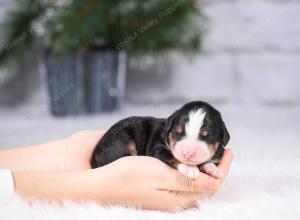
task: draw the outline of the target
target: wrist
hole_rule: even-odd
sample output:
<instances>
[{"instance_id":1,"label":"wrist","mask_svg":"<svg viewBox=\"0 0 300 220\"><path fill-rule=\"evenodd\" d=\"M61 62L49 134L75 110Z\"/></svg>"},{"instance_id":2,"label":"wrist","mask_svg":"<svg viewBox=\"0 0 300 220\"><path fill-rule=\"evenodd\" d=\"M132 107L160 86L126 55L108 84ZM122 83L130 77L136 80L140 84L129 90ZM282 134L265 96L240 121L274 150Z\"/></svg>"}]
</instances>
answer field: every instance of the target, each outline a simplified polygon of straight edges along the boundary
<instances>
[{"instance_id":1,"label":"wrist","mask_svg":"<svg viewBox=\"0 0 300 220\"><path fill-rule=\"evenodd\" d=\"M66 150L64 146L65 144L65 139L60 139L62 140L57 140L49 143L31 146L26 147L9 149L1 150L0 155L0 168L5 169L9 169L15 171L32 171L37 170L41 171L60 170L64 165L65 167Z\"/></svg>"}]
</instances>

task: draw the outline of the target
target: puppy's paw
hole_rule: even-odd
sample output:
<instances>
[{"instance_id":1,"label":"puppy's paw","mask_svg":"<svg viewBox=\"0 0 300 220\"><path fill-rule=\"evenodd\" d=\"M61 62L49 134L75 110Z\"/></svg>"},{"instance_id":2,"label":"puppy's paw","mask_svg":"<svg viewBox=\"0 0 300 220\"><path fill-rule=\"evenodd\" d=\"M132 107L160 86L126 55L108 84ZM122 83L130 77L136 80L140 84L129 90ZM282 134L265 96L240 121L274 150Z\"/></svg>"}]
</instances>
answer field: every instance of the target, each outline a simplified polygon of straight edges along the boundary
<instances>
[{"instance_id":1,"label":"puppy's paw","mask_svg":"<svg viewBox=\"0 0 300 220\"><path fill-rule=\"evenodd\" d=\"M201 171L203 171L208 174L214 177L218 178L222 177L222 176L217 166L213 163L207 163L202 166L201 167Z\"/></svg>"},{"instance_id":2,"label":"puppy's paw","mask_svg":"<svg viewBox=\"0 0 300 220\"><path fill-rule=\"evenodd\" d=\"M198 167L196 166L192 166L184 164L183 165L182 163L177 165L177 170L182 174L192 179L197 179L199 177L200 173L200 171Z\"/></svg>"}]
</instances>

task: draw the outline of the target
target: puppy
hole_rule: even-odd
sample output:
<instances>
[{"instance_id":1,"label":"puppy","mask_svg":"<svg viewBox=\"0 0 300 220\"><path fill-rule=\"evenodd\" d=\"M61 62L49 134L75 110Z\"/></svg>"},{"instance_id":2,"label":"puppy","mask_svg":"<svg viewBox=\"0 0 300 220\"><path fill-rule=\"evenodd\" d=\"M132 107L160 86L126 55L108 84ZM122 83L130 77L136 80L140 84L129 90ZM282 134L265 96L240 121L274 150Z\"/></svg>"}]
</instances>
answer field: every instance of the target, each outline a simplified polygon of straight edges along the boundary
<instances>
[{"instance_id":1,"label":"puppy","mask_svg":"<svg viewBox=\"0 0 300 220\"><path fill-rule=\"evenodd\" d=\"M190 178L196 178L200 175L200 170L216 177L220 176L217 166L224 152L224 148L229 141L230 136L222 119L220 112L207 103L200 101L195 101L186 104L166 119L160 119L152 117L130 117L118 122L109 129L101 139L94 150L91 161L92 168L96 168L110 163L122 157L141 155L154 157L174 168L184 175Z\"/></svg>"}]
</instances>

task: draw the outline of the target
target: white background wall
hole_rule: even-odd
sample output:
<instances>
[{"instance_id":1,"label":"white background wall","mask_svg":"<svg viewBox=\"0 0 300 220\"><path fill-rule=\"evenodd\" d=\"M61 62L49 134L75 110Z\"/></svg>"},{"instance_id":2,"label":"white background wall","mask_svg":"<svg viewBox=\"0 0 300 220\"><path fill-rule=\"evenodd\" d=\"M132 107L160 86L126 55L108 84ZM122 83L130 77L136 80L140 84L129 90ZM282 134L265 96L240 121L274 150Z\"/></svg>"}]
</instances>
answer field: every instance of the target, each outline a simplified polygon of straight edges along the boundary
<instances>
[{"instance_id":1,"label":"white background wall","mask_svg":"<svg viewBox=\"0 0 300 220\"><path fill-rule=\"evenodd\" d=\"M139 72L130 78L128 89L129 98L140 101L147 100L143 93L136 96L136 90L144 87L150 99L155 99L160 94L166 94L166 98L170 98L170 96L197 99L201 98L216 102L243 103L269 105L277 104L284 105L299 104L300 100L300 0L210 0L203 3L204 14L208 17L208 29L204 38L204 53L193 57L173 56L167 67L162 69L156 77L165 83L163 87L161 81L153 91L154 82L149 79L141 85L131 78L138 77L142 79L145 76L138 76ZM147 74L152 74L150 69Z\"/></svg>"},{"instance_id":2,"label":"white background wall","mask_svg":"<svg viewBox=\"0 0 300 220\"><path fill-rule=\"evenodd\" d=\"M204 13L208 19L208 29L204 37L203 53L195 56L185 56L177 54L173 54L162 60L149 58L140 66L131 65L127 78L127 102L132 103L156 103L179 100L202 99L217 103L249 104L262 105L299 105L300 99L300 0L207 0L202 2ZM0 21L2 21L6 8L12 5L11 0L0 0ZM1 96L14 96L10 94L1 94ZM36 73L35 78L40 76Z\"/></svg>"}]
</instances>

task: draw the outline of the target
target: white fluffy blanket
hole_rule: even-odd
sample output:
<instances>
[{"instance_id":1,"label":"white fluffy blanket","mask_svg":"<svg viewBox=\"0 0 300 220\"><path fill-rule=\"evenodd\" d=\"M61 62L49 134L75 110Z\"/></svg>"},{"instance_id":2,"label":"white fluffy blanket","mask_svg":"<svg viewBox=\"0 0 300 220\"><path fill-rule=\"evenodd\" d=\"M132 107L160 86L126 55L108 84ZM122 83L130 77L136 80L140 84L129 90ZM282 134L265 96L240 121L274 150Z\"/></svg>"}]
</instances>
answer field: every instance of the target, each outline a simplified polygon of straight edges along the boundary
<instances>
[{"instance_id":1,"label":"white fluffy blanket","mask_svg":"<svg viewBox=\"0 0 300 220\"><path fill-rule=\"evenodd\" d=\"M29 220L54 219L128 219L132 220L137 219L199 219L203 220L208 219L228 219L232 220L251 219L290 219L300 219L300 161L299 126L293 118L278 112L273 115L267 114L260 115L252 114L251 119L244 116L248 114L244 112L239 115L235 114L226 116L233 121L227 123L233 125L229 128L232 138L230 145L234 149L235 159L230 172L220 191L212 198L204 201L200 201L198 209L173 214L158 212L152 212L132 209L121 207L103 207L96 204L76 204L67 202L63 208L51 205L42 204L37 202L30 207L23 202L20 198L16 197L10 201L7 205L0 207L0 220L31 219ZM271 117L264 117L268 115Z\"/></svg>"}]
</instances>

